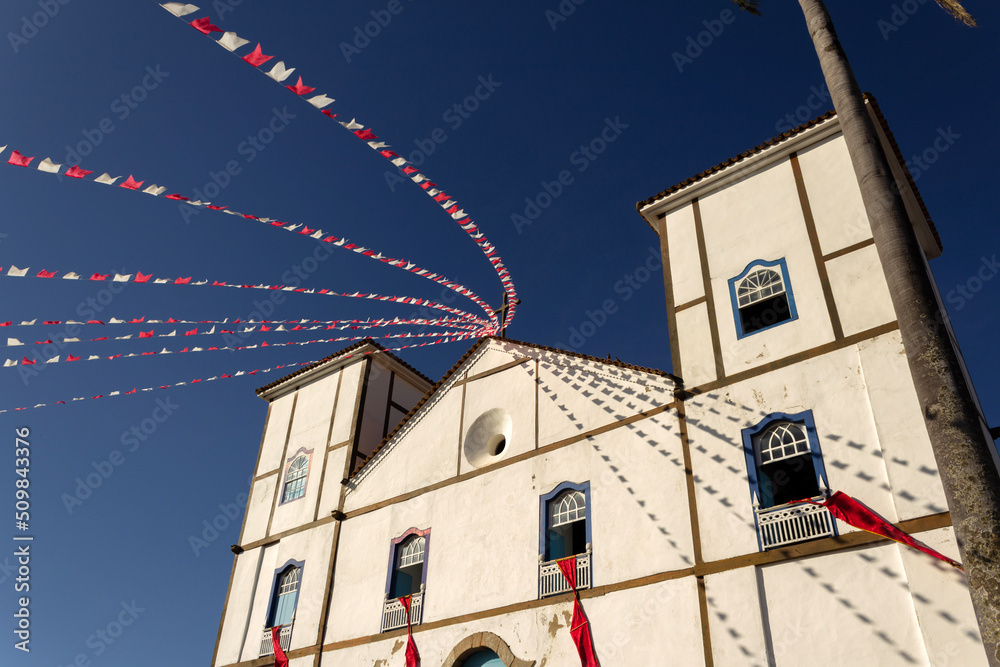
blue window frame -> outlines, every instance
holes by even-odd
[[[785,260],[782,258],[774,261],[754,260],[737,276],[728,281],[735,324],[738,339],[772,328],[786,322],[797,319],[797,313]]]
[[[272,627],[289,624],[293,621],[302,580],[304,562],[290,560],[275,571],[272,584],[272,591],[267,616],[267,626]]]
[[[776,413],[769,415],[756,425],[742,431],[742,437],[752,501],[755,507],[765,509],[791,502],[824,494],[830,488],[811,410],[794,414]]]
[[[419,530],[412,528],[391,542],[389,568],[386,584],[386,599],[395,599],[421,592],[426,586],[427,561],[429,552],[430,530]]]
[[[539,532],[539,552],[545,562],[588,552],[587,545],[592,545],[590,482],[579,484],[564,482],[547,494],[540,497]]]
[[[305,495],[307,479],[313,450],[299,449],[289,460],[285,473],[281,504],[299,499]]]

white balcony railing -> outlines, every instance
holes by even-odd
[[[539,561],[539,598],[545,597],[567,592],[571,590],[568,583],[559,568],[557,561]],[[588,544],[588,552],[576,555],[576,580],[577,590],[591,588],[591,555]]]
[[[834,535],[834,519],[826,507],[805,503],[785,505],[776,508],[756,509],[761,545],[764,550],[812,539]]]
[[[383,632],[407,626],[407,622],[405,608],[398,598],[386,599],[384,603],[380,631]],[[412,595],[410,610],[410,625],[420,625],[422,616],[422,605],[423,591]]]
[[[262,635],[260,648],[259,657],[269,656],[274,655],[274,650],[272,638],[272,633],[270,628],[265,628]],[[293,622],[285,625],[281,626],[279,633],[279,644],[284,651],[289,651]]]

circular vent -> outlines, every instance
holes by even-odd
[[[472,466],[478,468],[488,465],[502,458],[507,451],[512,431],[512,419],[505,411],[499,408],[494,408],[480,415],[467,430],[464,447],[465,457]]]

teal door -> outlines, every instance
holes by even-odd
[[[483,649],[470,656],[463,661],[462,667],[505,667],[495,652],[487,649]]]

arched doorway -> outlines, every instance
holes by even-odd
[[[505,667],[496,652],[488,649],[480,649],[463,660],[460,667]]]

